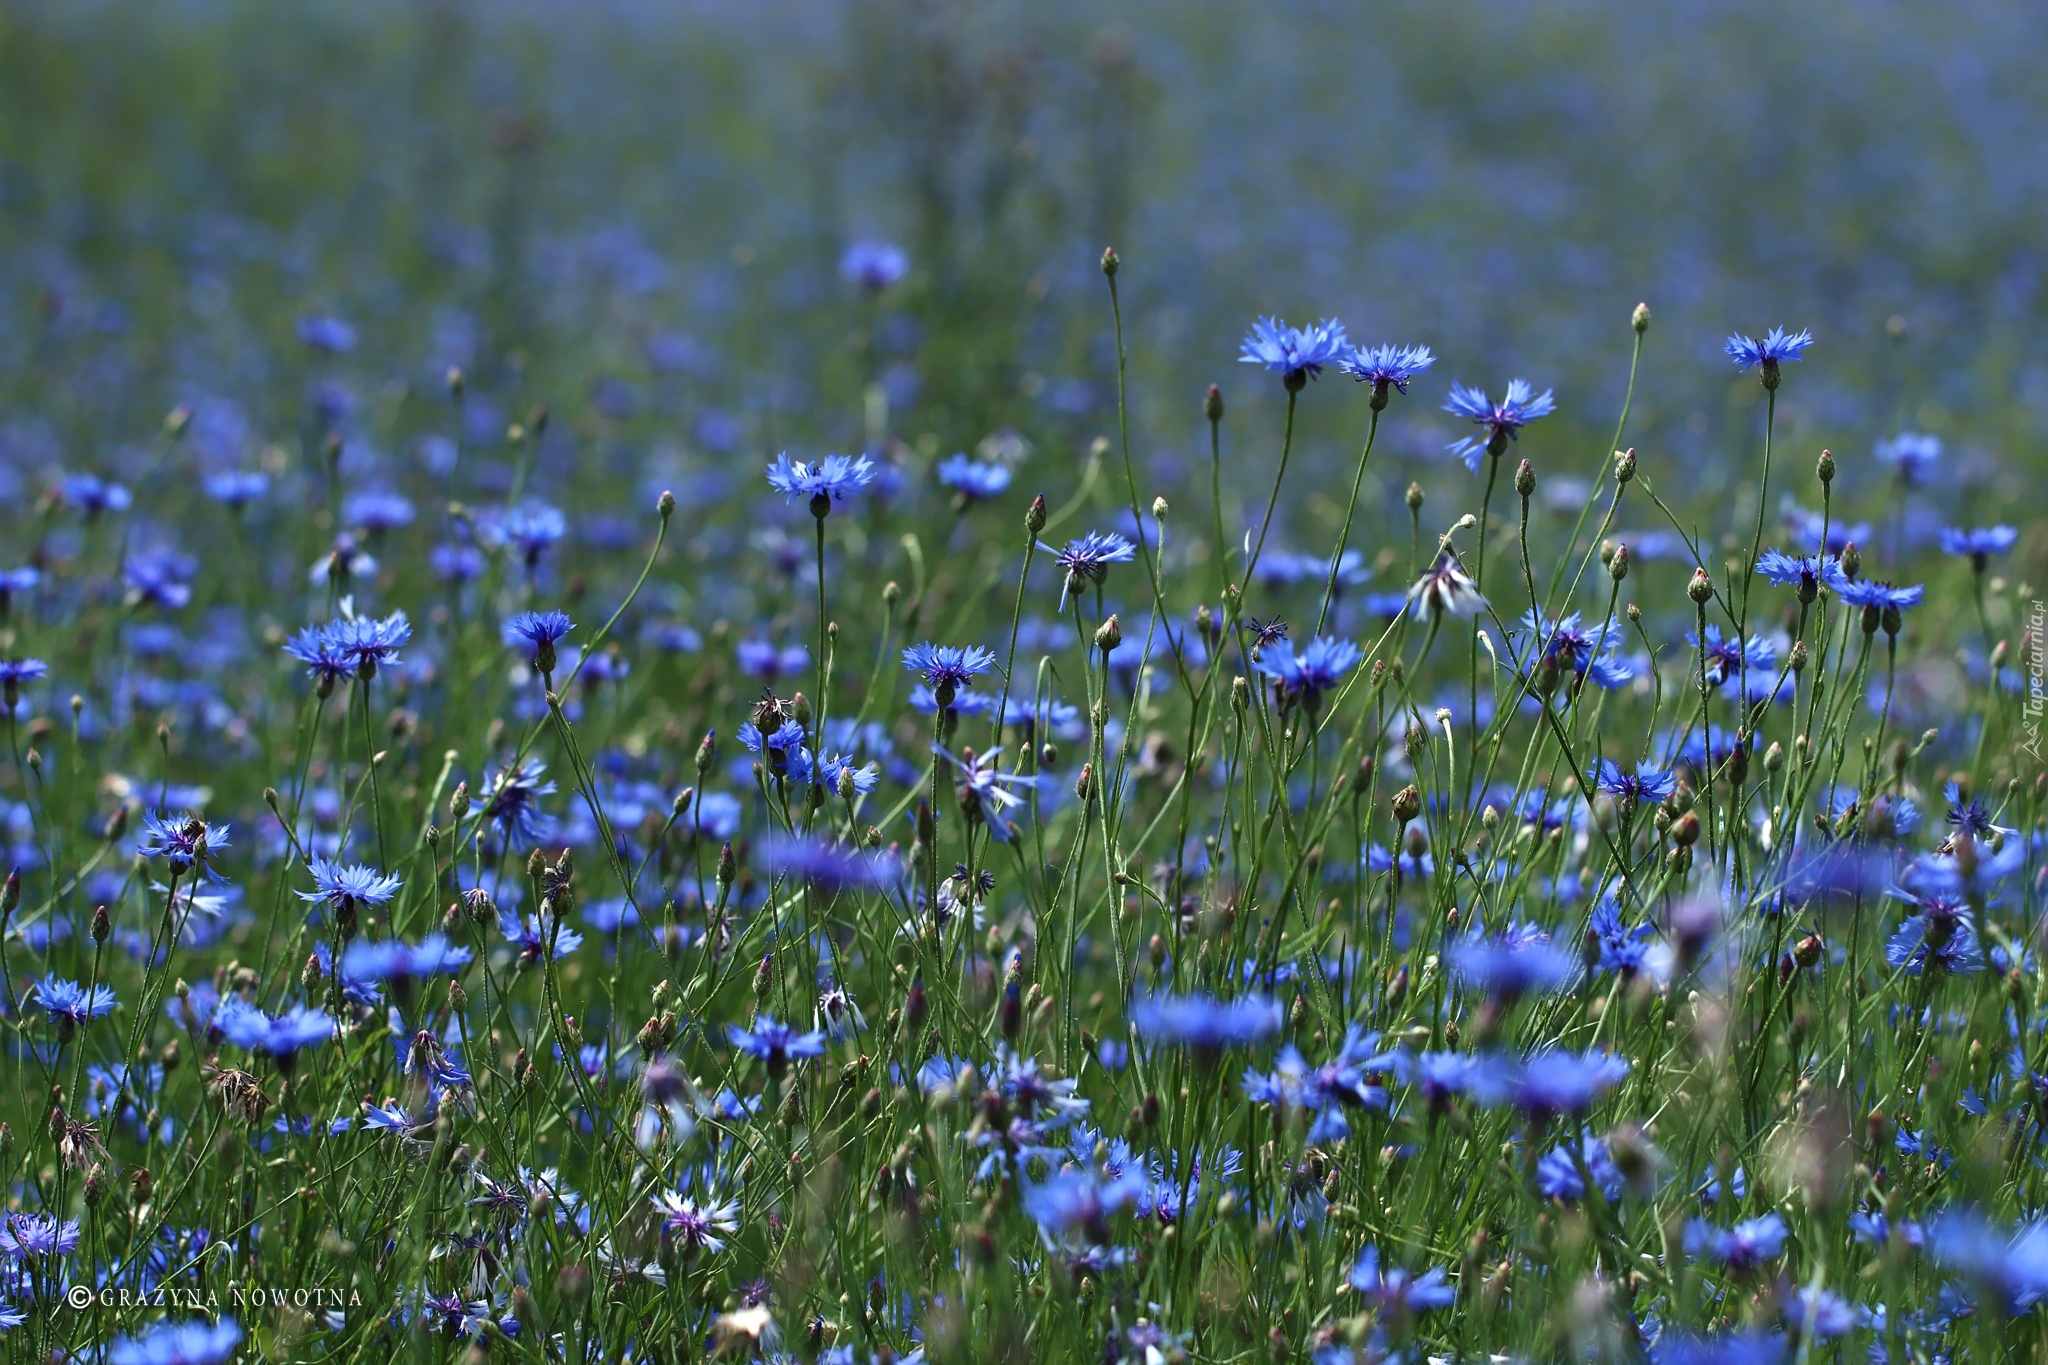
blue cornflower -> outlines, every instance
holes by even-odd
[[[529,759],[491,772],[487,779],[480,816],[481,822],[498,828],[508,848],[512,843],[536,843],[546,838],[553,828],[554,820],[539,809],[540,798],[555,793],[556,787],[552,781],[544,780],[545,765]]]
[[[800,723],[792,719],[785,719],[776,730],[764,733],[752,721],[737,726],[736,735],[744,747],[766,759],[766,771],[777,778],[795,777],[799,780],[808,781],[808,734]]]
[[[189,556],[166,550],[147,550],[129,554],[123,565],[124,579],[134,602],[154,605],[168,611],[180,610],[190,603],[192,592],[191,583],[197,572],[197,562]]]
[[[350,942],[343,953],[341,968],[343,976],[363,982],[412,980],[457,971],[472,959],[472,950],[451,944],[444,934],[436,932],[426,936],[415,945],[396,940],[371,941],[360,939]]]
[[[742,674],[764,681],[773,681],[781,677],[802,674],[810,667],[810,654],[801,645],[776,646],[767,640],[745,639],[734,645],[735,662]]]
[[[756,1017],[751,1027],[727,1025],[727,1037],[734,1047],[764,1062],[771,1074],[780,1074],[792,1060],[801,1061],[823,1056],[825,1052],[825,1035],[819,1031],[800,1033],[791,1026],[777,1021],[772,1015],[762,1014]]]
[[[338,922],[352,932],[359,907],[365,905],[375,907],[388,904],[402,885],[399,876],[381,874],[371,867],[357,864],[345,864],[313,853],[307,866],[317,888],[311,892],[296,892],[304,902],[326,905]]]
[[[879,783],[880,773],[876,763],[857,764],[852,757],[837,753],[820,756],[815,766],[815,774],[809,750],[799,748],[789,755],[789,775],[794,782],[807,785],[816,780],[828,794],[839,794],[843,781],[850,781],[854,796],[864,796],[874,791]]]
[[[1002,493],[1010,486],[1013,477],[1010,469],[1002,464],[976,462],[963,453],[955,453],[939,464],[935,472],[940,484],[954,489],[968,502],[992,498]]]
[[[1520,1064],[1509,1088],[1508,1099],[1524,1113],[1539,1119],[1561,1114],[1577,1115],[1585,1113],[1596,1099],[1627,1076],[1631,1065],[1626,1059],[1596,1050],[1581,1054],[1551,1048],[1531,1055]]]
[[[488,547],[515,549],[529,573],[537,569],[546,551],[566,536],[568,528],[565,515],[551,504],[530,500],[480,521],[477,534]]]
[[[1781,1365],[1789,1353],[1787,1342],[1781,1334],[1756,1330],[1744,1330],[1713,1336],[1693,1336],[1671,1331],[1661,1334],[1650,1352],[1651,1365]]]
[[[349,353],[357,345],[357,335],[353,326],[338,317],[320,313],[310,313],[300,317],[296,324],[296,332],[301,342],[312,350],[334,354]]]
[[[1982,528],[1944,528],[1941,534],[1941,546],[1944,553],[1970,559],[1973,568],[1979,572],[1983,571],[1989,556],[2008,552],[2018,540],[2017,528],[2005,525]]]
[[[57,1026],[60,1039],[67,1041],[79,1026],[109,1013],[118,1002],[112,987],[101,984],[85,987],[76,982],[48,975],[33,984],[36,1000],[50,1020]]]
[[[1801,507],[1789,494],[1781,499],[1781,518],[1788,535],[1794,540],[1816,544],[1826,553],[1839,554],[1852,542],[1862,545],[1870,543],[1873,532],[1869,522],[1852,522]]]
[[[1741,334],[1731,334],[1724,343],[1724,353],[1736,364],[1739,371],[1745,371],[1753,366],[1760,368],[1763,385],[1773,391],[1779,384],[1779,368],[1782,363],[1800,361],[1813,340],[1811,332],[1803,329],[1795,334],[1787,334],[1781,326],[1773,329],[1761,342]]]
[[[1752,1270],[1781,1254],[1790,1232],[1781,1216],[1774,1211],[1723,1229],[1696,1218],[1687,1224],[1683,1244],[1687,1256],[1710,1260],[1733,1272],[1739,1273]]]
[[[350,678],[354,672],[354,662],[327,625],[309,625],[287,640],[283,648],[286,653],[306,665],[308,676],[312,678],[323,697],[330,694],[336,685]]]
[[[220,1365],[232,1359],[243,1334],[234,1318],[223,1318],[216,1322],[199,1319],[176,1323],[158,1323],[140,1336],[119,1338],[108,1349],[108,1365]]]
[[[1324,693],[1333,688],[1356,667],[1363,654],[1351,641],[1320,636],[1309,643],[1300,655],[1279,651],[1267,651],[1260,654],[1255,665],[1259,672],[1274,679],[1277,697],[1283,708],[1298,706],[1311,714],[1318,709]]]
[[[1604,898],[1592,909],[1587,936],[1597,948],[1596,970],[1603,972],[1615,972],[1627,977],[1643,970],[1648,963],[1649,942],[1655,930],[1647,923],[1630,927],[1623,922],[1621,908],[1612,898]]]
[[[11,607],[15,595],[31,593],[41,581],[41,571],[34,567],[25,565],[11,569],[0,569],[0,617],[4,617]]]
[[[1510,999],[1532,991],[1553,991],[1569,985],[1578,975],[1579,965],[1573,957],[1552,945],[1546,937],[1525,933],[1502,938],[1471,936],[1449,948],[1448,959],[1452,975],[1464,984],[1491,996]]]
[[[1039,548],[1055,555],[1056,561],[1066,575],[1061,600],[1061,611],[1070,596],[1088,583],[1100,584],[1105,581],[1109,564],[1132,562],[1137,554],[1135,545],[1119,533],[1091,531],[1057,551],[1040,541]]]
[[[397,651],[411,639],[412,628],[406,613],[401,609],[384,618],[345,615],[330,624],[327,628],[332,646],[348,660],[355,675],[367,681],[374,677],[380,666],[398,662]]]
[[[367,533],[380,534],[410,525],[416,517],[415,505],[401,494],[385,489],[364,489],[350,495],[343,505],[343,521],[345,525],[357,528]]]
[[[1254,995],[1226,1001],[1198,995],[1182,996],[1156,994],[1132,1003],[1129,1013],[1132,1025],[1142,1037],[1157,1044],[1187,1048],[1208,1053],[1230,1047],[1251,1045],[1278,1032],[1283,1018],[1279,1005],[1268,997]]]
[[[335,1023],[326,1013],[303,1006],[295,1006],[282,1015],[272,1017],[256,1006],[240,1000],[232,1000],[215,1015],[215,1026],[230,1043],[253,1052],[262,1052],[276,1059],[281,1069],[288,1069],[299,1051],[329,1041],[335,1034]]]
[[[1395,1059],[1396,1072],[1400,1080],[1418,1090],[1427,1106],[1434,1111],[1444,1109],[1455,1097],[1468,1096],[1481,1105],[1492,1106],[1505,1096],[1514,1071],[1512,1065],[1498,1055],[1432,1051],[1418,1054],[1397,1053]]]
[[[1358,381],[1372,385],[1372,402],[1376,409],[1385,408],[1390,388],[1405,395],[1412,380],[1435,363],[1435,358],[1429,347],[1381,345],[1373,348],[1354,348],[1339,363],[1342,369]]]
[[[1540,682],[1569,671],[1575,687],[1589,677],[1599,686],[1611,690],[1626,684],[1634,673],[1612,655],[1614,647],[1625,637],[1620,623],[1605,620],[1597,627],[1585,626],[1575,611],[1554,622],[1531,610],[1521,617],[1517,643],[1540,647],[1540,653],[1533,653],[1530,662]]]
[[[535,612],[527,610],[502,622],[501,637],[506,645],[516,647],[523,642],[532,648],[534,667],[544,674],[551,674],[557,661],[556,645],[576,628],[568,615],[560,611]]]
[[[874,480],[874,463],[865,456],[849,457],[829,453],[819,462],[791,461],[786,453],[779,454],[765,474],[772,488],[790,498],[807,497],[812,515],[821,519],[828,514],[834,501],[842,501]]]
[[[1352,1025],[1336,1056],[1320,1066],[1311,1066],[1292,1043],[1282,1047],[1271,1072],[1264,1073],[1248,1068],[1240,1081],[1247,1097],[1255,1103],[1300,1108],[1314,1115],[1307,1141],[1313,1146],[1335,1141],[1349,1134],[1348,1108],[1386,1109],[1389,1100],[1378,1078],[1396,1065],[1394,1055],[1379,1052],[1380,1035]]]
[[[466,583],[481,577],[486,564],[482,551],[469,541],[456,541],[434,545],[428,553],[429,564],[438,579],[450,583]]]
[[[1861,1319],[1856,1304],[1825,1288],[1809,1286],[1800,1289],[1783,1304],[1786,1321],[1797,1329],[1800,1335],[1818,1342],[1824,1342],[1847,1334],[1856,1328]]]
[[[0,1257],[18,1262],[33,1257],[65,1256],[75,1249],[80,1239],[80,1223],[74,1220],[60,1220],[53,1215],[0,1212]]]
[[[1922,603],[1924,596],[1924,585],[1898,587],[1882,580],[1859,578],[1843,582],[1836,590],[1844,605],[1862,608],[1861,630],[1867,635],[1874,633],[1881,625],[1888,636],[1896,636],[1902,627],[1902,613]]]
[[[207,496],[233,510],[238,511],[263,497],[269,488],[269,476],[261,471],[245,470],[230,470],[207,474],[201,482]]]
[[[1984,1288],[2008,1312],[2017,1314],[2048,1297],[2048,1222],[2036,1221],[2022,1224],[2010,1235],[1993,1227],[1975,1210],[1959,1209],[1938,1215],[1927,1224],[1927,1245],[1936,1263]]]
[[[1545,1198],[1576,1204],[1586,1197],[1586,1175],[1590,1175],[1595,1186],[1610,1203],[1620,1199],[1624,1184],[1623,1173],[1612,1157],[1607,1140],[1582,1133],[1577,1154],[1568,1146],[1554,1149],[1538,1159],[1535,1181],[1537,1191]]]
[[[211,857],[229,843],[229,824],[211,825],[189,812],[166,818],[160,811],[143,811],[146,837],[136,850],[143,857],[164,857],[174,871],[181,872],[197,867],[215,880],[220,880],[211,869]]]
[[[1875,457],[1880,463],[1892,466],[1901,482],[1908,486],[1916,486],[1926,481],[1941,461],[1944,449],[1941,439],[1935,435],[1912,432],[1901,432],[1891,438],[1879,441],[1874,450]]]
[[[1947,805],[1944,818],[1946,823],[1960,833],[1980,840],[1994,833],[2011,833],[2011,831],[1995,825],[1988,811],[1981,800],[1968,795],[1957,781],[1951,779],[1943,786],[1943,797]]]
[[[957,757],[940,748],[935,749],[952,764],[961,808],[969,819],[980,821],[999,842],[1009,843],[1015,836],[1016,828],[1008,818],[1008,811],[1024,801],[1012,787],[1032,788],[1040,784],[1035,775],[1002,771],[998,761],[1001,751],[999,746],[983,752],[965,748]]]
[[[132,503],[131,494],[125,486],[90,473],[63,475],[60,486],[60,493],[65,502],[77,508],[90,519],[106,513],[126,510]]]
[[[894,884],[900,871],[897,861],[887,851],[858,849],[798,835],[768,837],[756,846],[758,858],[773,875],[793,879],[828,890],[877,888]]]
[[[840,259],[839,270],[845,280],[871,292],[881,292],[899,281],[908,273],[910,261],[903,249],[887,241],[867,239],[850,243]]]
[[[42,659],[30,657],[11,660],[0,659],[0,700],[4,700],[6,708],[11,711],[18,702],[21,686],[40,680],[47,675],[48,667]]]
[[[1090,1245],[1102,1245],[1112,1241],[1107,1219],[1115,1212],[1131,1207],[1146,1191],[1148,1182],[1141,1168],[1108,1175],[1085,1170],[1065,1169],[1041,1184],[1026,1184],[1022,1198],[1023,1210],[1053,1239],[1078,1238]]]
[[[1447,450],[1463,459],[1470,470],[1477,471],[1481,454],[1499,457],[1523,426],[1556,410],[1552,389],[1537,395],[1528,381],[1518,377],[1510,382],[1502,399],[1497,404],[1483,391],[1454,381],[1443,411],[1467,418],[1484,429],[1482,433],[1471,435],[1451,444]]]
[[[1447,1307],[1455,1301],[1456,1293],[1441,1268],[1433,1268],[1418,1277],[1404,1268],[1383,1267],[1377,1246],[1368,1245],[1362,1251],[1347,1276],[1350,1287],[1360,1293],[1383,1314],[1417,1314]]]
[[[1836,555],[1793,555],[1772,548],[1760,555],[1754,566],[1754,571],[1775,585],[1795,587],[1801,602],[1811,602],[1822,587],[1838,590],[1848,581]]]
[[[1886,958],[1889,965],[1909,976],[1918,976],[1927,970],[1946,975],[1967,976],[1985,970],[1986,958],[1969,916],[1959,911],[1951,914],[1921,913],[1908,917],[1886,944]]]
[[[941,706],[950,705],[959,688],[966,686],[973,678],[994,666],[995,658],[992,652],[979,646],[943,646],[926,642],[903,649],[902,658],[904,668],[922,675]]]
[[[1703,639],[1697,631],[1688,631],[1687,639],[1694,648],[1703,650],[1706,656],[1704,666],[1707,683],[1721,688],[1739,679],[1744,669],[1754,672],[1768,672],[1776,667],[1777,653],[1775,642],[1762,637],[1735,638],[1723,635],[1718,626],[1709,623]]]
[[[1291,328],[1274,316],[1256,319],[1241,345],[1240,362],[1258,364],[1281,375],[1286,388],[1298,392],[1309,380],[1318,376],[1324,366],[1342,364],[1351,350],[1342,324],[1331,318],[1307,328]]]
[[[1630,807],[1663,801],[1672,795],[1676,787],[1676,778],[1673,773],[1639,765],[1634,773],[1627,773],[1611,760],[1601,759],[1598,764],[1594,777],[1596,788],[1613,796]]]
[[[582,935],[574,929],[532,916],[521,917],[510,912],[501,911],[499,918],[500,932],[517,951],[517,967],[521,970],[530,970],[538,967],[548,960],[559,960],[578,949],[583,941]]]

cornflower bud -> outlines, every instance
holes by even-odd
[[[1203,410],[1205,418],[1212,423],[1219,422],[1224,414],[1224,402],[1219,386],[1212,383],[1207,388],[1204,399]]]
[[[1624,543],[1617,546],[1613,555],[1608,564],[1610,576],[1614,582],[1619,583],[1626,579],[1629,567],[1629,547]]]
[[[1631,316],[1631,326],[1638,335],[1646,333],[1652,315],[1646,302],[1639,302],[1635,307]]]
[[[1048,520],[1048,511],[1043,493],[1035,496],[1028,508],[1025,521],[1028,533],[1035,536],[1042,532]]]
[[[1391,814],[1397,823],[1405,825],[1416,818],[1420,813],[1422,802],[1418,788],[1411,783],[1395,794],[1390,803]]]
[[[1120,264],[1120,258],[1113,248],[1105,247],[1101,259],[1101,268],[1105,276],[1113,279],[1117,274]]]
[[[1836,471],[1836,463],[1835,458],[1829,450],[1823,449],[1818,458],[1816,468],[1817,477],[1824,486],[1831,485]]]
[[[1631,448],[1614,452],[1613,463],[1613,473],[1616,484],[1625,484],[1633,479],[1637,466],[1637,457],[1635,449]]]
[[[1703,605],[1712,599],[1714,593],[1712,581],[1703,567],[1696,567],[1687,587],[1687,596],[1696,604]]]
[[[1106,655],[1119,647],[1123,638],[1118,617],[1113,612],[1101,625],[1096,632],[1094,639],[1096,648]]]
[[[1536,487],[1536,476],[1531,461],[1525,458],[1521,462],[1517,470],[1514,487],[1519,496],[1525,500],[1531,497]]]

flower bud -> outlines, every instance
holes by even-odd
[[[1027,511],[1026,524],[1028,533],[1035,536],[1042,532],[1048,520],[1047,506],[1043,494],[1035,495]]]
[[[1703,567],[1696,567],[1687,587],[1687,596],[1696,604],[1703,605],[1710,601],[1714,594],[1713,585],[1711,580]]]
[[[1412,513],[1419,511],[1424,504],[1425,494],[1422,485],[1418,482],[1411,482],[1406,492],[1405,498],[1406,504]]]
[[[1536,486],[1536,477],[1531,461],[1525,458],[1521,462],[1516,472],[1514,486],[1519,496],[1525,500],[1532,496]]]
[[[1633,478],[1637,467],[1636,450],[1632,447],[1625,450],[1615,452],[1613,460],[1615,481],[1619,484],[1625,484]]]
[[[1203,404],[1203,412],[1206,419],[1212,423],[1219,422],[1224,414],[1224,402],[1219,386],[1210,383],[1206,391]]]
[[[1835,475],[1836,469],[1836,463],[1835,458],[1829,450],[1823,449],[1818,457],[1816,469],[1817,477],[1824,486],[1830,485]]]
[[[1105,247],[1101,259],[1101,268],[1105,276],[1113,279],[1117,274],[1120,264],[1120,259],[1114,249],[1110,247]]]
[[[672,491],[664,489],[660,494],[657,501],[657,508],[658,514],[663,521],[669,520],[675,510],[676,500]]]
[[[1120,646],[1123,638],[1118,617],[1113,612],[1101,625],[1095,633],[1094,639],[1096,648],[1106,654],[1110,653]]]
[[[1608,565],[1608,570],[1613,581],[1617,583],[1622,582],[1627,576],[1629,565],[1629,551],[1627,545],[1625,543],[1617,545]]]
[[[1415,819],[1420,812],[1422,803],[1418,788],[1411,783],[1395,794],[1390,802],[1391,814],[1397,823],[1404,825]]]
[[[1631,316],[1631,326],[1638,335],[1646,333],[1652,315],[1646,302],[1639,302],[1635,307]]]
[[[1860,549],[1851,541],[1845,545],[1838,562],[1844,574],[1851,579],[1859,577],[1862,557]]]

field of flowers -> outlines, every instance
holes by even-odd
[[[766,0],[752,5],[22,3],[0,13],[0,1292],[4,1360],[85,1365],[528,1361],[1697,1362],[2036,1360],[2048,1355],[2048,770],[2042,758],[2048,558],[2044,15],[1990,0],[1921,5],[1131,4]]]

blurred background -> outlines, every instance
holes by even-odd
[[[588,510],[577,486],[677,482],[701,503],[757,472],[764,453],[889,446],[910,459],[1007,442],[1024,493],[1071,486],[1079,452],[1114,423],[1113,351],[1099,251],[1121,252],[1137,443],[1162,491],[1207,487],[1202,387],[1224,384],[1234,494],[1262,500],[1278,435],[1279,385],[1234,358],[1254,314],[1341,318],[1358,342],[1425,342],[1443,358],[1388,430],[1369,493],[1406,530],[1395,500],[1409,478],[1468,480],[1438,454],[1455,429],[1436,409],[1451,378],[1496,389],[1518,374],[1557,391],[1561,413],[1523,444],[1560,483],[1599,473],[1626,377],[1633,305],[1654,310],[1632,435],[1649,476],[1740,504],[1761,408],[1718,351],[1728,331],[1810,326],[1819,341],[1782,396],[1780,420],[1805,471],[1819,444],[1836,448],[1852,491],[1876,442],[1907,428],[1944,439],[1935,521],[2012,505],[2034,487],[2048,394],[2043,317],[2047,8],[2002,0],[1786,5],[1769,0],[1137,3],[750,0],[726,4],[13,0],[0,11],[0,497],[31,498],[52,467],[122,471],[172,403],[190,404],[200,456],[231,465],[342,428],[352,476],[377,478],[443,420],[442,375],[460,365],[470,381],[462,420],[482,439],[540,398],[557,414],[536,487]],[[1303,402],[1302,478],[1281,510],[1281,534],[1306,545],[1335,526],[1365,411],[1347,381],[1327,375]],[[864,238],[900,244],[912,273],[877,295],[840,278],[842,250]],[[306,347],[293,329],[308,313],[346,321],[350,347]]]

